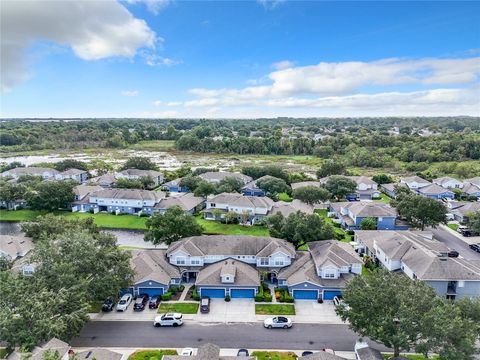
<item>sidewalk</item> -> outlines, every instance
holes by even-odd
[[[480,243],[480,236],[466,237],[462,236],[461,234],[445,225],[442,224],[438,226],[441,228],[441,229],[446,231],[464,242],[468,245],[478,243]]]

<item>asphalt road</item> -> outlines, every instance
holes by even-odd
[[[324,348],[331,348],[338,351],[352,351],[358,336],[345,325],[306,324],[296,324],[290,329],[265,329],[261,323],[238,324],[197,324],[185,323],[182,327],[174,328],[154,328],[152,322],[112,321],[92,321],[86,325],[79,336],[71,341],[72,346],[81,347],[133,347],[138,348],[147,347],[168,348],[197,347],[201,344],[210,342],[224,348],[274,349],[297,350],[318,350]],[[381,345],[374,343],[370,344],[380,350],[387,350]]]
[[[460,255],[466,259],[471,260],[480,260],[480,253],[478,253],[469,248],[468,244],[446,230],[439,227],[435,229],[430,229],[433,233],[435,238],[440,241],[446,244],[450,248],[458,251]]]

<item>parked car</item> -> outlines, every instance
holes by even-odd
[[[248,357],[249,355],[249,351],[246,349],[239,349],[237,353],[237,357]]]
[[[480,243],[476,243],[478,244],[470,244],[469,247],[473,250],[480,253]]]
[[[448,253],[448,257],[455,258],[459,256],[459,252],[455,250],[450,250]]]
[[[313,355],[314,353],[311,351],[303,351],[301,355],[302,357],[305,356]]]
[[[113,310],[115,305],[115,303],[112,298],[108,298],[103,302],[102,307],[102,311],[105,312],[109,312]]]
[[[268,318],[264,320],[264,327],[269,329],[276,328],[283,328],[288,329],[286,328],[291,328],[293,324],[291,319],[286,317],[281,316],[277,316],[279,317]]]
[[[210,298],[208,297],[202,297],[200,307],[200,312],[203,313],[209,313],[210,309]]]
[[[171,326],[175,327],[183,325],[182,314],[178,313],[166,313],[155,317],[153,326],[157,327],[164,326]]]
[[[181,355],[182,356],[192,356],[194,352],[195,351],[191,348],[186,348],[182,349],[180,356]]]
[[[143,311],[145,308],[149,300],[149,296],[144,294],[141,294],[136,297],[133,308],[134,311]]]
[[[126,294],[122,296],[118,303],[116,307],[116,311],[124,311],[128,309],[128,307],[132,301],[132,295],[130,294]]]
[[[459,226],[457,230],[457,232],[458,232],[464,236],[467,237],[475,236],[479,236],[480,234],[465,226]]]
[[[336,307],[342,306],[343,307],[348,310],[349,308],[350,307],[346,304],[341,296],[336,296],[333,298],[333,302]]]
[[[149,308],[152,309],[157,309],[159,307],[161,300],[161,296],[154,296],[150,298],[149,303]]]

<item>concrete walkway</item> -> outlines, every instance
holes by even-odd
[[[277,300],[275,296],[275,286],[273,284],[269,284],[268,286],[270,290],[272,297],[272,303],[277,303]]]
[[[185,301],[186,296],[190,288],[192,287],[193,283],[188,283],[184,284],[184,289],[179,299],[179,301]]]

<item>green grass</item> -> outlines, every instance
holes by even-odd
[[[163,355],[178,355],[177,351],[175,350],[140,350],[135,352],[128,357],[128,360],[162,360]]]
[[[326,209],[316,209],[315,212],[325,219],[326,222],[330,223],[334,226],[334,230],[336,234],[343,236],[342,241],[343,242],[351,242],[352,240],[352,235],[347,234],[347,232],[343,229],[335,226],[333,220],[333,219],[328,217],[328,210]]]
[[[439,359],[438,355],[437,357],[436,355],[429,358],[424,357],[423,355],[415,354],[401,354],[400,356],[410,360],[418,360]],[[393,354],[382,354],[384,358],[385,359],[389,359],[393,357]]]
[[[7,354],[7,349],[5,348],[0,348],[0,359],[4,359],[6,358],[8,353]]]
[[[223,224],[217,221],[207,220],[203,219],[200,215],[196,216],[197,221],[204,229],[204,234],[211,234],[234,235],[239,235],[262,236],[269,236],[268,229],[262,226],[244,226],[237,224]]]
[[[24,210],[9,211],[5,210],[0,210],[0,220],[3,221],[29,221],[34,220],[37,216],[41,215],[45,215],[47,212],[42,211]]]
[[[377,202],[382,202],[386,204],[390,204],[390,203],[392,199],[385,194],[383,193],[381,193],[381,195],[380,199],[373,200]]]
[[[286,193],[279,193],[277,196],[279,201],[291,202],[294,199]]]
[[[255,313],[258,315],[294,315],[296,314],[295,310],[295,306],[292,304],[255,304]]]
[[[146,141],[141,141],[135,144],[131,145],[127,148],[140,151],[165,151],[172,150],[174,147],[175,141],[173,140],[144,140]]]
[[[291,352],[287,352],[267,351],[255,351],[250,355],[255,356],[256,356],[257,360],[294,360],[298,358],[298,357],[295,353]]]
[[[455,231],[457,231],[457,230],[459,226],[459,225],[455,223],[451,223],[447,225],[449,228]]]
[[[305,243],[299,247],[298,250],[301,251],[307,251],[309,250],[308,243]]]
[[[199,304],[197,303],[185,303],[181,302],[171,303],[164,303],[162,302],[158,310],[158,313],[163,313],[176,312],[184,314],[195,314],[198,312]]]

